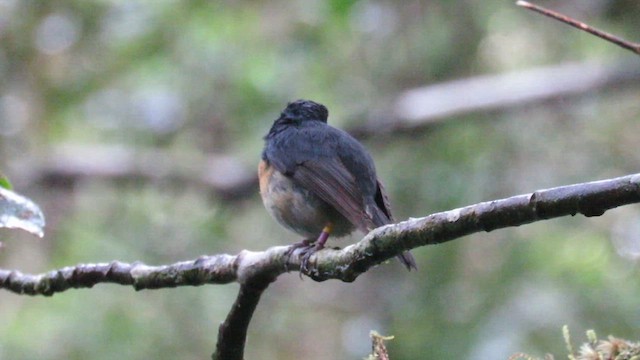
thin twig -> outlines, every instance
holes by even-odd
[[[379,334],[379,333],[375,331],[370,331],[370,337],[372,341],[372,352],[370,356],[365,360],[390,360],[388,353],[388,351],[386,347],[385,342],[393,339],[393,336],[383,336]]]
[[[619,37],[593,27],[585,23],[581,22],[562,14],[528,2],[520,0],[516,2],[516,5],[521,6],[544,15],[562,22],[608,41],[633,52],[640,55],[640,43],[635,43],[627,41]]]

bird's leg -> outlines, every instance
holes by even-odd
[[[316,242],[315,243],[315,251],[317,251],[323,249],[325,244],[329,237],[333,229],[333,225],[329,222],[323,229]]]
[[[324,246],[328,239],[333,229],[333,224],[328,223],[323,229],[317,240],[307,248],[302,251],[303,256],[301,260],[301,264],[300,271],[307,271],[309,270],[308,266],[309,258],[315,253],[320,250],[324,248]]]
[[[300,254],[302,257],[300,269],[301,274],[303,270],[308,271],[308,262],[311,255],[320,250],[324,248],[324,246],[328,239],[333,229],[333,225],[329,222],[323,229],[321,233],[317,239],[309,238],[296,243],[292,244],[286,252],[287,259],[285,262],[285,267],[288,262],[288,259],[296,250],[301,249]]]

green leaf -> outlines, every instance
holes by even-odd
[[[0,173],[0,188],[5,188],[3,189],[11,190],[12,188],[12,186],[10,182],[7,177]]]

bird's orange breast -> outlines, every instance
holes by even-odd
[[[258,166],[260,193],[265,207],[272,216],[282,225],[290,230],[308,238],[315,238],[321,233],[323,228],[331,223],[334,227],[334,235],[343,236],[353,230],[353,225],[332,207],[309,191],[300,187],[290,178],[282,174],[264,160]]]

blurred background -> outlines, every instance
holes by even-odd
[[[640,169],[640,59],[633,53],[502,0],[344,1],[299,0],[287,1],[0,0],[0,169],[20,192],[41,205],[48,220],[43,240],[18,231],[1,230],[0,268],[38,273],[70,265],[116,260],[157,265],[195,258],[200,255],[264,249],[301,240],[280,227],[262,208],[255,175],[264,136],[287,102],[304,97],[327,105],[331,124],[354,133],[371,150],[399,220],[550,187],[626,175]],[[637,340],[640,323],[639,297],[640,207],[634,205],[610,211],[600,218],[571,217],[465,237],[449,243],[414,250],[420,271],[407,273],[397,261],[374,268],[349,285],[335,281],[317,283],[294,273],[281,276],[265,293],[251,324],[246,359],[362,359],[370,351],[369,330],[396,337],[388,344],[392,359],[505,359],[515,352],[567,356],[560,328],[567,323],[578,340],[585,329]],[[218,328],[236,296],[237,284],[136,292],[129,287],[101,284],[92,289],[72,290],[48,298],[19,296],[0,290],[0,359],[204,359],[213,352]],[[564,0],[538,3],[637,42],[640,10],[633,0]],[[339,246],[357,241],[361,234],[329,243]]]

